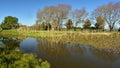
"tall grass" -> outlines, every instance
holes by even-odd
[[[98,49],[103,50],[110,52],[120,53],[120,33],[118,32],[113,32],[109,33],[105,32],[107,33],[103,32],[105,33],[69,33],[63,36],[59,37],[55,37],[47,38],[49,40],[52,42],[52,41],[55,42],[64,41],[69,42],[73,42],[77,43],[82,44],[90,45]]]

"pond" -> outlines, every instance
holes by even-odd
[[[51,67],[52,68],[120,68],[120,55],[107,53],[102,51],[100,51],[96,49],[95,48],[88,45],[82,45],[77,43],[63,42],[55,42],[47,41],[46,39],[40,38],[33,38],[29,37],[27,38],[22,39],[12,38],[1,38],[0,41],[0,45],[5,44],[5,45],[9,45],[10,47],[10,45],[19,47],[20,50],[27,53],[33,53],[35,54],[44,60],[46,60],[50,63]]]

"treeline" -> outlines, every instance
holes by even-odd
[[[63,26],[67,26],[66,27],[68,30],[74,28],[75,31],[77,26],[78,28],[81,23],[82,27],[86,29],[87,28],[91,28],[91,25],[93,25],[92,28],[98,29],[102,29],[104,30],[106,25],[107,27],[108,25],[108,29],[111,31],[115,28],[117,27],[115,26],[120,24],[120,2],[110,2],[112,3],[108,3],[108,4],[97,7],[94,11],[90,13],[89,14],[85,8],[80,9],[76,9],[72,11],[71,5],[61,4],[54,6],[48,6],[38,11],[37,16],[37,21],[35,25],[33,26],[37,26],[41,28],[43,27],[43,29],[48,30],[52,29],[53,30],[62,30]],[[67,22],[65,21],[66,19],[67,21]]]
[[[0,30],[1,28],[4,29],[15,29],[21,26],[23,28],[19,28],[21,29],[38,30],[62,30],[67,28],[67,30],[74,29],[76,32],[76,28],[80,27],[81,24],[82,29],[95,29],[104,30],[106,26],[110,31],[111,31],[115,29],[116,27],[120,32],[120,2],[112,2],[104,5],[102,5],[98,7],[90,13],[88,13],[88,11],[84,8],[72,10],[72,9],[71,5],[61,4],[54,6],[49,6],[45,7],[37,12],[37,19],[35,24],[31,26],[27,27],[29,26],[23,26],[22,24],[22,26],[18,23],[18,18],[10,16],[6,17],[5,18],[3,22],[1,24]],[[119,26],[116,26],[117,25]]]

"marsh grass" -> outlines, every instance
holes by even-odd
[[[64,41],[68,42],[72,42],[82,44],[90,45],[100,50],[103,50],[109,52],[115,53],[119,53],[120,55],[120,33],[118,32],[113,32],[109,33],[111,32],[97,33],[80,33],[76,32],[78,33],[69,33],[60,37],[59,37],[45,38],[51,41],[52,42],[56,42],[63,41],[64,43]]]

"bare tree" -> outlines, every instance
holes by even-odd
[[[58,22],[55,18],[52,23],[52,28],[53,30],[57,30],[58,28]]]
[[[44,25],[48,27],[48,29],[50,29],[49,25],[52,20],[54,19],[55,15],[55,14],[57,11],[56,12],[56,7],[54,6],[49,6],[51,7],[46,7],[42,10],[39,10],[37,14],[37,20],[41,22],[45,22],[46,25]]]
[[[112,31],[115,25],[115,24],[119,23],[120,19],[120,2],[116,2],[118,3],[110,3],[106,5],[103,5],[94,10],[92,14],[95,18],[96,17],[100,16],[105,18],[105,22],[108,24],[110,31]]]
[[[53,6],[46,7],[42,10],[39,10],[37,14],[37,18],[39,21],[43,21],[47,23],[53,22],[55,18],[56,19],[58,20],[58,25],[60,30],[63,24],[63,19],[66,19],[68,14],[71,9],[71,6],[70,5],[60,4],[61,5]]]
[[[83,9],[78,9],[74,10],[71,14],[72,14],[72,18],[75,24],[74,29],[75,31],[78,24],[79,23],[84,22],[85,18],[87,17],[88,13],[85,8],[81,8]]]
[[[63,4],[59,4],[57,7],[58,10],[57,13],[56,17],[58,18],[59,28],[60,31],[63,25],[63,19],[66,19],[70,10],[71,10],[71,6],[69,5]]]

